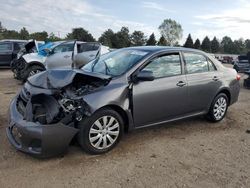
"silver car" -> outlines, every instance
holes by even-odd
[[[100,55],[102,55],[109,52],[109,48],[100,44],[100,43],[96,42],[92,42],[72,41],[68,41],[63,43],[62,43],[51,50],[45,62],[46,66],[46,69],[71,68],[73,67],[78,68],[82,67],[85,64],[96,58]]]

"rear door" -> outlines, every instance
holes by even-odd
[[[79,53],[82,53],[90,59],[93,59],[91,60],[95,59],[95,58],[97,55],[100,49],[100,44],[98,43],[85,43],[81,44],[81,45]]]
[[[78,54],[74,55],[74,67],[76,68],[80,68],[89,62],[99,57],[101,48],[101,45],[99,43],[87,42],[88,43],[83,43],[77,44],[77,53]]]
[[[192,113],[199,113],[205,111],[209,108],[212,101],[222,84],[220,80],[221,76],[219,72],[216,68],[211,60],[210,60],[204,55],[200,53],[188,52],[183,52],[183,57],[185,64],[185,68],[186,76],[188,84],[188,98],[189,112]]]
[[[48,69],[61,68],[71,68],[72,66],[72,58],[73,52],[75,48],[75,42],[71,41],[70,42],[66,42],[59,45],[55,47],[47,58],[46,61],[46,65]]]
[[[133,85],[133,112],[135,124],[137,126],[143,126],[161,122],[181,116],[185,115],[187,111],[187,92],[186,77],[182,73],[182,68],[181,57],[178,51],[175,53],[167,53],[163,55],[159,56],[155,58],[151,61],[143,68],[139,71],[143,70],[152,71],[155,78],[155,80],[151,81],[141,81]]]
[[[13,54],[13,44],[10,42],[1,42],[0,45],[0,66],[10,66],[10,61],[11,63],[13,56],[12,58]]]

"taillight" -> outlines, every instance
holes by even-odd
[[[236,79],[237,80],[239,81],[241,77],[239,74],[237,74]]]

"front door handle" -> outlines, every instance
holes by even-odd
[[[214,81],[218,81],[220,79],[216,76],[214,76],[212,80]]]
[[[68,55],[66,55],[62,57],[66,58],[69,58],[71,56]]]
[[[186,83],[182,81],[179,81],[176,85],[180,87],[182,87],[186,85]]]

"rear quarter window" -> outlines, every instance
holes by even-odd
[[[212,61],[208,60],[208,63],[209,71],[216,71],[217,70],[215,66]]]

